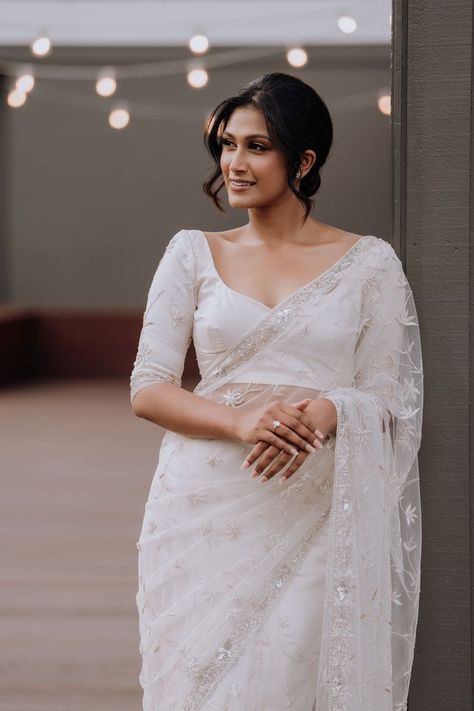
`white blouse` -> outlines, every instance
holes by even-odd
[[[217,271],[206,236],[198,229],[181,229],[170,240],[156,270],[149,290],[137,355],[131,377],[131,401],[139,390],[153,383],[165,381],[181,385],[181,381],[186,353],[192,338],[201,377],[218,357],[235,345],[260,320],[275,310],[283,321],[286,317],[285,303],[310,285],[311,281],[294,291],[273,308],[227,286]],[[324,310],[316,321],[318,327],[308,326],[286,354],[294,362],[292,383],[288,383],[288,369],[282,369],[278,354],[269,349],[264,360],[260,359],[259,371],[246,372],[246,383],[250,374],[253,381],[263,383],[282,383],[282,372],[286,371],[283,384],[323,388],[336,379],[341,385],[349,375],[359,323],[360,309],[359,296],[349,289],[345,292],[339,288],[334,309],[330,308],[331,294],[327,295]],[[368,235],[359,239],[338,262],[346,257],[361,240],[368,238],[380,242],[379,238]],[[323,275],[319,274],[312,281],[316,282]],[[315,372],[319,377],[315,383]]]

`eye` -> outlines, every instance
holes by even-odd
[[[267,150],[266,146],[256,143],[251,143],[248,145],[252,146],[256,146],[259,150],[258,152],[264,151]],[[221,145],[228,145],[232,143],[229,139],[223,138],[219,141]]]

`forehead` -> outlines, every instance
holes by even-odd
[[[265,119],[261,111],[247,107],[240,107],[233,112],[228,121],[226,126],[222,129],[222,133],[227,133],[239,138],[251,136],[268,137],[269,133],[266,124]]]

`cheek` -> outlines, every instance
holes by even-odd
[[[264,157],[260,162],[258,169],[258,173],[265,176],[268,182],[274,185],[279,185],[286,182],[286,178],[287,172],[285,167],[282,163],[280,159],[273,154]]]
[[[229,155],[224,153],[222,153],[220,160],[220,167],[222,172],[226,171],[231,161],[231,159]]]

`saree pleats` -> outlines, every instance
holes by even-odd
[[[329,512],[334,455],[332,448],[316,453],[311,468],[309,459],[296,475],[281,486],[275,478],[269,486],[259,486],[239,469],[245,450],[238,444],[199,440],[169,433],[160,453],[167,465],[158,464],[161,474],[156,477],[148,499],[140,543],[140,576],[143,586],[137,597],[141,618],[141,644],[145,662],[141,676],[145,692],[165,709],[164,699],[169,699],[168,708],[199,709],[252,641],[300,568]],[[318,457],[318,475],[314,474]]]

